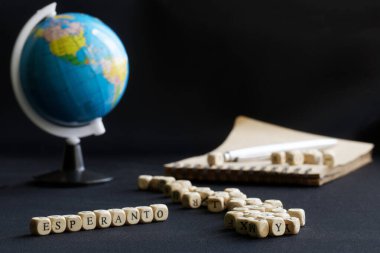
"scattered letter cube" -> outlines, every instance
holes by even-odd
[[[225,214],[224,219],[224,227],[230,229],[236,228],[235,227],[236,219],[243,216],[243,213],[238,211],[229,211]]]
[[[253,236],[251,237],[263,238],[267,237],[269,233],[269,225],[266,219],[255,218],[253,219],[249,219],[248,222],[248,235]]]
[[[148,175],[140,175],[138,178],[138,188],[141,190],[147,190],[149,188],[149,184],[152,179],[152,176]]]
[[[210,196],[207,201],[207,206],[209,211],[212,212],[222,212],[225,208],[224,204],[224,200],[223,197]]]
[[[245,200],[247,205],[258,205],[262,204],[262,202],[260,198],[248,198],[246,199]]]
[[[231,210],[236,207],[243,207],[247,204],[246,203],[244,199],[231,199],[228,203],[228,209]]]
[[[285,152],[281,151],[282,152],[274,152],[271,154],[271,158],[272,164],[285,164],[286,162],[286,156]]]
[[[300,222],[298,218],[294,217],[292,217],[284,219],[285,223],[285,234],[298,234],[300,230]]]
[[[293,165],[302,165],[304,162],[304,156],[302,152],[300,151],[290,151],[286,152],[286,159],[288,164]]]
[[[187,188],[174,188],[176,189],[172,190],[171,194],[171,198],[174,203],[181,203],[182,198],[185,193],[189,192]]]
[[[323,164],[323,156],[322,152],[316,149],[312,149],[314,150],[308,150],[303,152],[304,154],[304,163],[307,164],[314,164],[318,165]]]
[[[264,203],[266,203],[270,204],[274,207],[277,208],[281,207],[282,209],[283,205],[282,202],[280,200],[274,199],[267,199],[269,200],[265,200]]]
[[[197,192],[187,192],[182,196],[182,200],[181,201],[183,206],[187,208],[198,208],[200,207],[202,202],[201,195]]]
[[[223,153],[217,152],[212,153],[208,154],[207,159],[208,164],[211,166],[215,165],[220,166],[218,165],[223,165],[224,161],[224,157]]]
[[[324,151],[323,152],[323,161],[324,165],[328,166],[329,167],[334,167],[335,163],[335,152],[334,152],[330,150],[326,150]]]
[[[305,211],[303,209],[299,208],[292,208],[288,210],[288,212],[291,217],[295,217],[299,219],[300,221],[300,225],[303,226],[304,226],[306,222]]]
[[[251,218],[243,217],[243,216],[241,217],[237,217],[236,220],[235,229],[237,233],[245,235],[246,234],[248,234],[248,223]]]
[[[267,217],[266,219],[268,223],[269,227],[269,234],[273,236],[280,236],[284,234],[285,232],[285,222],[282,218],[278,217]]]

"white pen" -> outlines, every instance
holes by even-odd
[[[207,160],[210,166],[213,165],[221,165],[225,162],[235,162],[245,160],[268,158],[273,152],[286,151],[296,150],[313,149],[324,149],[329,148],[337,144],[337,139],[314,139],[316,140],[311,140],[285,143],[266,145],[234,150],[223,152],[225,153],[219,153],[215,152],[208,155]]]

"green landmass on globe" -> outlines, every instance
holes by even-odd
[[[120,39],[112,30],[98,19],[85,14],[73,13],[67,13],[46,19],[36,26],[28,38],[22,52],[20,68],[21,83],[25,94],[32,107],[42,116],[48,120],[58,124],[71,126],[86,123],[96,118],[104,116],[112,110],[120,100],[126,88],[129,74],[128,56]]]

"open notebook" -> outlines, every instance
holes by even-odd
[[[281,165],[274,165],[268,160],[255,160],[236,162],[229,162],[219,166],[209,166],[207,162],[207,154],[186,159],[164,165],[166,174],[171,175],[179,179],[201,180],[214,181],[225,181],[267,183],[294,184],[319,186],[343,176],[363,166],[372,161],[371,152],[374,146],[374,144],[340,139],[338,139],[338,143],[332,149],[336,154],[334,167],[330,168],[324,165],[309,165],[307,164],[299,166]],[[294,130],[271,124],[249,118],[242,116],[236,118],[234,126],[224,143],[211,152],[226,152],[226,151],[256,146],[325,138],[329,137],[312,134]]]

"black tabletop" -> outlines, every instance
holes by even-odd
[[[1,252],[44,252],[48,251],[61,252],[82,252],[86,251],[103,252],[107,250],[111,252],[267,252],[378,252],[380,248],[379,210],[380,206],[380,179],[379,160],[350,175],[321,187],[278,186],[268,185],[253,185],[230,183],[206,183],[194,182],[195,185],[208,186],[219,191],[227,187],[238,187],[250,197],[258,197],[264,199],[275,198],[283,201],[285,208],[296,207],[304,208],[306,212],[306,224],[297,236],[286,236],[274,238],[256,239],[240,235],[223,227],[223,213],[210,213],[205,209],[185,209],[166,198],[161,194],[141,191],[137,190],[136,182],[139,174],[158,175],[164,173],[161,164],[180,158],[177,154],[165,156],[103,157],[86,157],[87,167],[116,177],[111,183],[87,187],[59,188],[37,186],[29,183],[33,175],[45,172],[60,164],[58,157],[45,158],[41,157],[1,157],[0,194],[0,246]],[[131,206],[148,205],[154,203],[163,203],[168,205],[170,214],[166,222],[121,227],[45,236],[30,236],[29,231],[29,219],[34,216],[45,216],[55,214],[69,214],[84,210],[104,209]]]

